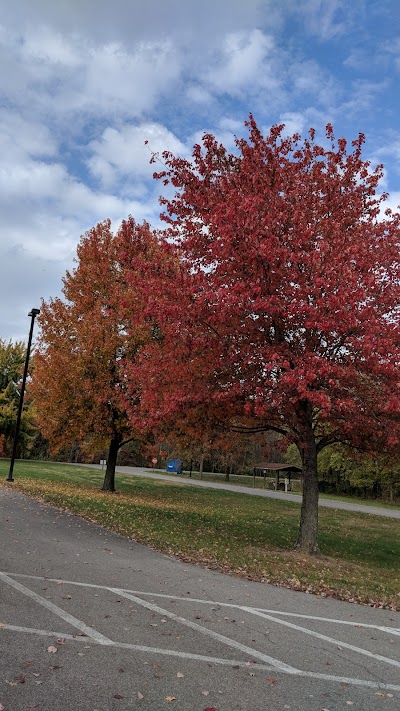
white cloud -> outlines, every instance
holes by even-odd
[[[144,203],[138,200],[124,199],[110,192],[96,192],[87,185],[70,175],[65,166],[59,163],[47,163],[26,158],[20,163],[3,166],[0,172],[0,207],[3,217],[3,229],[7,231],[8,244],[22,245],[28,254],[45,259],[61,260],[67,257],[73,246],[77,244],[80,234],[94,224],[108,217],[117,222],[131,214],[139,221],[146,219],[151,221],[154,215],[158,215],[158,207],[155,201],[150,199]]]
[[[135,117],[152,108],[156,102],[179,78],[182,68],[179,52],[171,41],[162,39],[136,43],[127,49],[122,42],[95,44],[83,35],[55,36],[50,27],[41,27],[30,35],[10,34],[0,36],[0,59],[4,59],[3,69],[0,79],[0,89],[18,106],[29,106],[31,113],[43,116],[46,111],[46,119],[68,124],[73,116],[82,121],[82,114],[99,118],[116,114]]]
[[[276,88],[279,84],[279,80],[272,70],[272,62],[267,61],[273,58],[274,43],[272,38],[257,28],[249,32],[238,32],[226,34],[221,50],[216,54],[215,62],[210,63],[210,67],[203,76],[204,82],[215,91],[236,95],[245,89],[251,93],[254,89],[262,87]]]
[[[385,78],[380,81],[370,81],[362,79],[359,79],[353,82],[352,87],[351,98],[343,103],[338,109],[344,111],[348,114],[359,114],[366,111],[375,110],[380,94],[381,96],[388,87],[388,83]]]
[[[70,67],[75,68],[79,66],[79,45],[80,41],[78,36],[70,38],[61,34],[48,26],[44,25],[35,28],[34,32],[24,36],[21,51],[21,57],[29,62],[33,61],[51,65],[59,65],[62,67]]]
[[[283,123],[285,126],[284,134],[290,136],[296,133],[302,134],[305,128],[307,129],[306,122],[306,118],[304,114],[297,112],[287,112],[282,114],[277,122],[279,124]]]
[[[42,157],[55,155],[58,149],[57,141],[50,131],[48,127],[34,119],[30,120],[24,118],[16,111],[4,108],[0,110],[0,150],[3,167],[5,162],[11,163],[18,157],[29,156]]]
[[[208,105],[214,102],[214,97],[210,91],[199,85],[192,84],[187,87],[186,91],[186,95],[189,101],[192,101],[198,104]]]
[[[399,213],[400,211],[400,191],[394,191],[389,194],[387,201],[385,201],[384,205],[384,209],[388,208],[392,209],[393,212]]]
[[[138,125],[127,124],[117,129],[112,127],[105,129],[100,139],[91,142],[89,146],[92,154],[88,161],[91,172],[105,185],[111,185],[121,177],[126,176],[130,178],[130,182],[144,178],[150,180],[155,169],[150,163],[151,153],[161,154],[165,149],[181,156],[187,155],[187,149],[175,135],[161,124],[148,122]]]
[[[358,0],[354,0],[350,3],[344,0],[303,0],[300,4],[295,3],[291,6],[292,10],[297,14],[302,21],[307,32],[316,36],[323,40],[329,40],[344,33],[349,31],[350,25],[357,13],[359,3]]]
[[[271,0],[210,0],[184,2],[177,0],[115,0],[111,3],[104,0],[37,0],[16,0],[12,3],[7,0],[0,0],[0,17],[7,17],[8,24],[15,28],[28,28],[45,23],[63,34],[83,33],[101,43],[110,39],[122,38],[125,44],[135,42],[138,37],[148,39],[152,37],[170,35],[190,37],[194,41],[201,43],[220,35],[221,31],[231,31],[240,27],[244,29],[254,27],[265,13],[271,26],[280,22],[280,13],[276,9],[276,3]]]

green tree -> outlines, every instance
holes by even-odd
[[[14,342],[0,339],[0,422],[1,452],[2,456],[10,455],[14,436],[20,392],[20,386],[26,354],[26,345],[21,341]],[[27,455],[35,435],[34,414],[29,396],[24,399],[24,409],[22,415],[19,436],[18,454]]]

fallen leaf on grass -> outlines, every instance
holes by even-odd
[[[57,651],[58,651],[56,647],[52,645],[50,645],[47,649],[48,652],[51,653],[57,653]]]

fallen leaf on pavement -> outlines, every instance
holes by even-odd
[[[5,707],[0,703],[0,711],[5,711]]]
[[[124,699],[124,696],[118,693],[114,695],[113,698],[121,700],[122,699]]]
[[[51,645],[47,648],[47,651],[50,653],[57,653],[57,648],[55,646]]]
[[[205,690],[204,689],[201,693],[203,694],[201,695],[207,696],[209,695],[209,691]]]
[[[393,695],[382,691],[379,691],[374,694],[377,696],[383,698],[393,698]]]
[[[169,695],[165,697],[165,701],[170,702],[175,701],[176,699],[176,697]]]
[[[266,681],[270,683],[274,684],[278,681],[277,680],[276,678],[268,677],[270,678],[266,678]]]
[[[180,672],[177,673],[177,678],[184,678],[184,674]]]
[[[139,691],[137,694],[139,700],[142,700],[144,697]]]

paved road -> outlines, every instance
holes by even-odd
[[[256,489],[248,487],[234,485],[224,482],[220,483],[203,481],[194,479],[180,477],[168,474],[164,474],[157,472],[152,472],[145,468],[135,467],[117,466],[117,472],[124,474],[142,476],[158,479],[162,479],[176,482],[182,484],[233,491],[252,495],[291,501],[297,503],[301,503],[301,496],[296,494],[277,492],[272,490]],[[319,498],[319,506],[323,507],[346,510],[400,519],[400,509],[380,507]],[[99,465],[78,465],[99,468]]]
[[[50,506],[36,502],[8,487],[0,487],[0,706],[6,711],[113,711],[174,709],[178,711],[281,711],[338,711],[350,707],[357,711],[394,710],[400,707],[400,614],[360,606],[230,577],[173,559]]]

